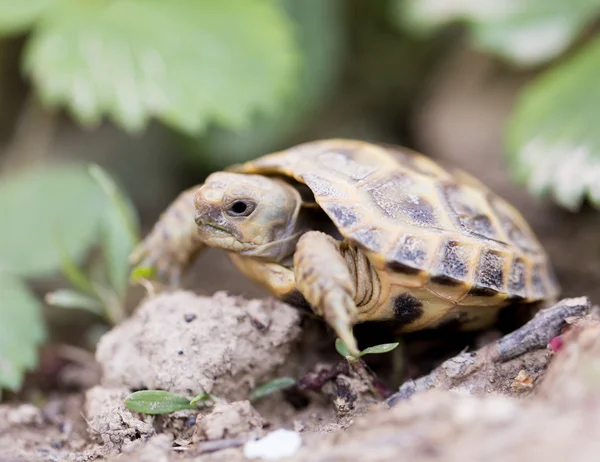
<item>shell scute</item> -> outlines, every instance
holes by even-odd
[[[369,183],[363,187],[371,202],[377,206],[381,214],[393,220],[407,223],[411,225],[431,228],[440,226],[439,216],[444,213],[439,209],[439,205],[428,200],[427,196],[417,193],[420,186],[415,180],[405,173],[398,171]]]
[[[479,252],[479,248],[471,243],[458,241],[454,239],[446,239],[441,245],[437,253],[437,258],[433,264],[431,270],[431,281],[440,285],[454,286],[464,284],[464,281],[470,280],[470,274],[473,270],[473,260],[476,259]]]
[[[479,261],[476,268],[475,273],[473,286],[469,293],[472,295],[485,296],[487,295],[492,296],[498,293],[507,293],[506,283],[507,277],[506,268],[512,264],[512,255],[507,253],[488,248],[484,248],[480,253]]]
[[[391,250],[386,256],[386,264],[391,270],[407,274],[413,274],[427,270],[431,254],[435,248],[435,244],[419,236],[408,234],[403,234],[398,240]]]
[[[471,188],[454,183],[450,183],[442,186],[442,193],[447,202],[450,214],[456,222],[463,232],[482,238],[496,241],[497,242],[504,242],[505,237],[497,224],[492,211],[484,194]]]
[[[528,297],[527,290],[527,265],[524,259],[518,256],[515,256],[511,266],[508,282],[508,291],[512,298],[517,299],[515,298],[525,299]]]
[[[321,204],[322,209],[329,215],[333,217],[334,221],[343,229],[352,229],[366,222],[360,207],[343,203],[331,202]]]

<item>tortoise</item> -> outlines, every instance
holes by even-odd
[[[241,272],[270,291],[276,297],[295,306],[309,307],[329,324],[354,356],[359,353],[352,329],[355,324],[367,321],[391,321],[397,334],[432,328],[454,321],[461,330],[475,330],[494,324],[502,308],[512,304],[529,306],[555,300],[561,290],[548,257],[529,225],[516,209],[464,170],[446,169],[423,154],[404,147],[346,139],[329,139],[308,142],[209,174],[204,183],[183,191],[161,216],[148,235],[131,254],[131,264],[154,269],[158,278],[176,287],[185,269],[206,246],[223,249]]]

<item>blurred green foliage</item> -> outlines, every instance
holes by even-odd
[[[282,101],[279,110],[253,116],[248,126],[242,129],[231,129],[211,125],[205,132],[184,138],[184,142],[192,159],[203,164],[203,168],[218,169],[230,164],[246,160],[283,147],[282,143],[302,130],[304,123],[322,107],[326,98],[331,94],[339,80],[346,55],[346,44],[344,40],[343,0],[304,0],[300,2],[296,0],[281,0],[282,8],[296,24],[296,35],[302,64],[299,68],[298,79],[289,96]]]
[[[46,276],[60,269],[74,288],[62,289],[47,294],[46,302],[53,306],[87,310],[100,316],[110,323],[120,322],[125,316],[125,299],[129,273],[128,256],[139,239],[136,213],[128,198],[122,194],[106,172],[94,165],[88,170],[78,166],[65,165],[42,169],[28,169],[0,182],[0,214],[8,224],[0,228],[0,388],[5,387],[15,390],[20,387],[24,372],[37,364],[37,348],[45,338],[40,303],[20,279]],[[77,266],[89,249],[98,242],[103,259],[96,260],[88,275]]]
[[[509,165],[517,182],[528,186],[530,192],[539,196],[549,194],[559,205],[576,212],[586,199],[600,209],[600,135],[596,127],[600,124],[598,105],[600,98],[600,43],[597,39],[578,44],[600,16],[600,2],[596,0],[499,0],[396,0],[393,4],[392,14],[399,25],[419,36],[429,36],[448,24],[459,22],[466,26],[469,38],[475,48],[496,55],[521,68],[530,68],[558,60],[558,64],[552,65],[526,85],[508,122],[506,144]]]
[[[139,226],[135,210],[129,200],[119,189],[112,178],[97,165],[91,165],[88,171],[103,193],[104,205],[96,212],[101,220],[98,227],[102,260],[97,260],[88,275],[82,271],[66,252],[63,253],[62,271],[67,280],[71,283],[73,289],[60,289],[46,295],[46,302],[52,306],[83,309],[99,315],[111,324],[117,324],[126,317],[125,302],[130,270],[128,259],[130,253],[139,241]]]
[[[36,366],[38,359],[38,347],[46,338],[46,330],[41,314],[40,302],[31,293],[19,278],[0,270],[0,389],[5,388],[16,390],[20,388],[25,372]]]
[[[291,25],[274,0],[251,1],[243,0],[176,0],[168,2],[157,0],[120,0],[112,3],[101,0],[27,0],[16,2],[0,1],[0,31],[10,32],[32,29],[23,57],[23,70],[33,81],[37,92],[47,106],[66,106],[82,125],[96,125],[105,114],[120,127],[134,133],[145,128],[150,117],[155,117],[178,130],[196,132],[210,120],[226,126],[238,128],[245,125],[255,111],[272,112],[280,99],[294,87],[298,57]]]

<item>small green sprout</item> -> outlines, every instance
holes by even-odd
[[[251,392],[250,397],[250,401],[255,401],[263,398],[272,394],[276,392],[293,386],[296,384],[296,380],[292,378],[288,377],[284,377],[275,379],[265,383],[257,387]]]
[[[90,175],[102,191],[106,200],[101,222],[100,243],[103,259],[94,262],[96,266],[87,273],[80,269],[66,250],[62,237],[57,234],[56,241],[61,257],[62,272],[73,288],[62,289],[46,294],[45,299],[49,305],[63,308],[87,310],[102,317],[110,324],[118,324],[126,317],[125,302],[129,268],[128,255],[139,241],[139,233],[136,213],[130,200],[117,186],[114,180],[99,165],[91,164],[88,169]]]
[[[133,283],[135,283],[145,279],[150,279],[156,276],[156,269],[151,267],[137,266],[131,271],[130,280]]]
[[[181,395],[166,391],[160,390],[142,390],[130,394],[125,400],[125,404],[129,410],[141,413],[153,415],[162,414],[166,414],[182,410],[191,410],[198,409],[197,403],[204,403],[209,400],[216,401],[216,397],[207,393],[202,393],[191,399]]]
[[[335,344],[336,351],[342,356],[346,358],[350,362],[355,362],[361,357],[368,354],[380,354],[389,352],[395,349],[399,344],[399,342],[382,344],[369,347],[361,351],[358,356],[355,357],[351,355],[348,349],[341,339],[337,337]]]

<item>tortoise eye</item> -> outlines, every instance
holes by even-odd
[[[240,217],[245,216],[249,216],[253,212],[255,208],[255,204],[253,202],[246,200],[238,200],[231,203],[227,211],[230,216],[236,216]]]

